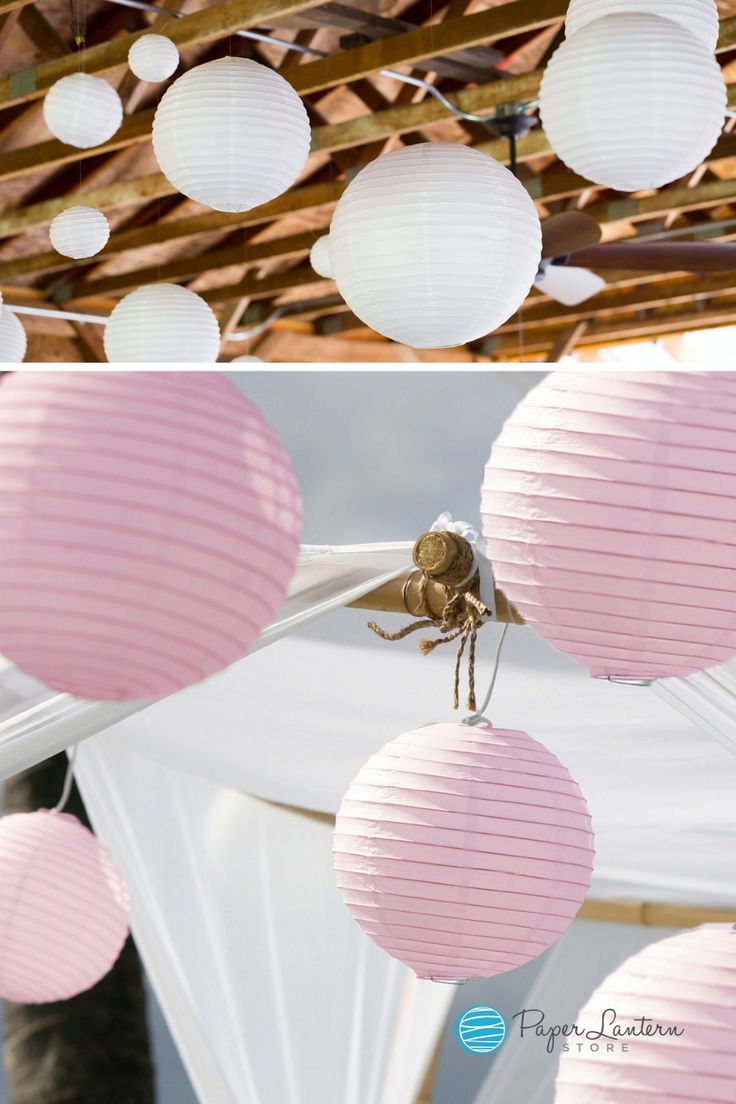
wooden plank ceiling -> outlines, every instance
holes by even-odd
[[[53,82],[79,67],[68,0],[0,0],[0,286],[9,304],[63,306],[87,313],[107,313],[123,294],[144,282],[177,281],[202,294],[218,313],[225,334],[265,322],[280,306],[284,312],[248,344],[248,351],[272,361],[494,361],[512,359],[552,360],[573,349],[736,323],[736,272],[705,278],[678,274],[605,273],[608,289],[579,307],[565,308],[534,290],[517,318],[473,346],[428,354],[393,345],[362,325],[341,300],[333,282],[316,276],[308,264],[309,247],[326,228],[346,183],[361,166],[390,149],[431,139],[467,143],[505,162],[507,145],[483,124],[460,122],[423,90],[377,75],[386,65],[429,79],[455,104],[467,112],[491,115],[500,103],[534,101],[545,62],[560,40],[567,0],[352,0],[315,6],[308,0],[228,0],[208,5],[199,0],[165,0],[182,18],[142,12],[101,0],[88,0],[82,13],[87,28],[83,62],[86,72],[103,74],[121,93],[127,117],[117,134],[104,146],[81,152],[50,138],[42,119],[42,96]],[[165,86],[140,83],[126,68],[127,51],[135,36],[155,26],[178,42],[185,68],[234,52],[280,70],[304,98],[313,125],[313,151],[297,184],[277,200],[244,214],[218,214],[177,194],[158,171],[150,141],[153,112]],[[624,197],[591,185],[561,165],[538,127],[519,143],[520,171],[543,217],[567,209],[584,209],[602,223],[605,241],[677,230],[678,239],[736,240],[736,134],[729,123],[707,166],[660,192]],[[50,248],[47,225],[71,198],[104,209],[113,229],[104,253],[82,263],[66,260]],[[26,317],[30,361],[101,361],[101,326]],[[722,0],[719,58],[736,105],[736,0]],[[232,36],[244,27],[331,53],[329,60],[301,55],[278,46]],[[224,339],[223,360],[243,353],[245,345]]]

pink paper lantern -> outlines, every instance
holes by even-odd
[[[42,810],[31,813],[13,814],[0,818],[0,998],[23,1003],[41,1003],[68,999],[90,988],[109,972],[119,955],[129,931],[127,889],[111,858],[89,830],[72,815]]]
[[[599,1031],[605,1009],[614,1009],[619,1028],[637,1028],[636,1022],[644,1016],[663,1029],[678,1028],[681,1034],[621,1037],[613,1042],[613,1052],[607,1051],[608,1040],[600,1040],[597,1051],[591,1049],[591,1042],[576,1038],[560,1061],[555,1104],[732,1104],[736,1097],[736,926],[713,924],[680,934],[648,946],[625,962],[603,982],[575,1021],[582,1030]],[[621,1042],[627,1043],[627,1052],[621,1053]],[[608,1018],[607,1034],[614,1029]]]
[[[244,656],[281,606],[296,563],[302,508],[289,457],[255,408],[226,377],[216,373],[109,372],[17,373],[3,379],[0,395],[0,650],[22,669],[55,688],[91,699],[154,700],[198,681]]]
[[[583,373],[552,373],[517,406],[493,447],[482,489],[483,528],[497,583],[533,628],[556,648],[587,666],[594,676],[638,680],[688,674],[727,661],[736,651],[736,374],[695,372],[621,373],[590,371]]]
[[[511,970],[543,953],[568,926],[582,905],[592,872],[593,840],[587,807],[578,787],[556,757],[524,732],[494,729],[489,723],[471,724],[434,724],[406,733],[383,747],[359,772],[345,795],[336,819],[334,853],[338,884],[353,917],[380,947],[412,968],[419,977],[442,980],[485,978]]]

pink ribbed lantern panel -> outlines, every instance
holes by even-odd
[[[578,912],[591,878],[593,853],[590,820],[580,789],[554,755],[523,732],[497,730],[488,725],[435,724],[407,733],[386,745],[365,764],[348,789],[337,816],[333,850],[339,888],[354,918],[379,946],[411,967],[419,977],[450,980],[490,977],[514,968],[539,955],[558,938]]]
[[[0,818],[0,998],[17,1002],[40,1003],[68,999],[96,984],[113,967],[128,934],[128,900],[126,887],[111,858],[88,829],[73,816],[42,810],[32,813],[14,814]]]
[[[193,683],[241,658],[282,605],[298,554],[301,503],[288,455],[253,405],[223,376],[216,373],[143,372],[13,373],[0,388],[0,652],[54,688],[92,699],[156,699]]]
[[[526,619],[549,643],[587,666],[595,676],[639,679],[683,675],[722,663],[736,653],[736,374],[695,372],[619,373],[590,371],[585,373],[553,373],[518,404],[493,447],[481,492],[484,532],[497,583]]]
[[[643,1016],[663,1026],[685,1029],[683,1035],[628,1038],[628,1052],[606,1052],[606,1040],[601,1040],[599,1053],[573,1048],[561,1056],[555,1104],[732,1104],[736,1098],[736,927],[728,925],[707,925],[655,943],[632,957],[602,983],[576,1020],[579,1027],[598,1030],[605,1009],[613,1009],[622,1028]]]

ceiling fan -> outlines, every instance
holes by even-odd
[[[543,239],[542,261],[535,284],[545,294],[566,306],[577,305],[599,293],[606,285],[603,278],[586,267],[623,271],[709,273],[736,270],[736,243],[696,242],[629,241],[600,244],[601,230],[597,222],[582,212],[571,211],[552,216],[542,223]]]

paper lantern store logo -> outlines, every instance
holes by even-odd
[[[492,1008],[484,1006],[474,1006],[462,1013],[455,1022],[455,1038],[460,1048],[468,1054],[477,1055],[486,1055],[498,1049],[506,1038],[506,1025],[504,1019],[499,1012]]]

